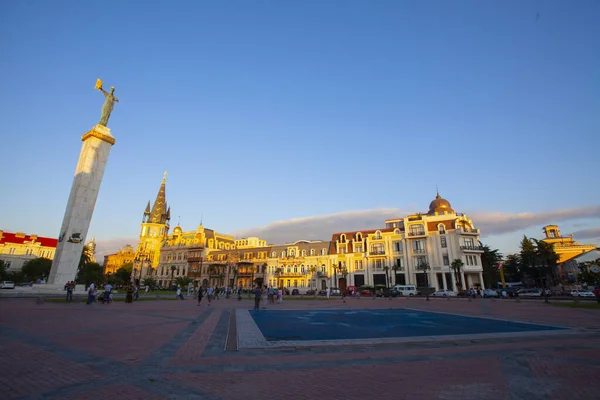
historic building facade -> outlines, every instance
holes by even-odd
[[[422,288],[430,287],[437,290],[446,289],[457,290],[474,287],[484,287],[481,257],[483,248],[479,240],[479,231],[465,214],[456,213],[448,201],[438,195],[430,204],[428,212],[387,220],[385,228],[374,230],[334,233],[330,248],[333,270],[338,276],[335,286],[342,288],[346,286],[412,284]],[[463,264],[459,270],[452,270],[451,265],[454,260],[461,260]]]
[[[562,237],[558,225],[548,225],[543,227],[544,238],[541,240],[552,245],[554,250],[559,257],[558,264],[563,263],[569,259],[592,250],[596,249],[596,245],[583,245],[574,241],[573,234],[566,237]]]
[[[0,260],[4,261],[5,266],[8,271],[19,271],[26,262],[33,259],[41,257],[51,259],[53,259],[56,248],[58,242],[56,238],[52,238],[44,237],[33,234],[26,234],[22,232],[11,233],[0,230]]]
[[[133,264],[135,256],[135,251],[131,245],[126,245],[115,253],[104,256],[104,263],[103,263],[105,275],[114,273],[120,268],[126,264]]]

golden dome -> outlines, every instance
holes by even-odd
[[[182,234],[182,230],[180,226],[178,225],[174,228],[173,233],[175,235],[180,235]]]
[[[445,199],[441,198],[438,191],[436,198],[431,202],[429,206],[429,210],[428,214],[433,215],[437,212],[454,212],[449,202]]]

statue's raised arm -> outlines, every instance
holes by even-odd
[[[102,92],[105,96],[105,102],[102,108],[102,112],[101,119],[99,125],[107,126],[109,118],[114,106],[114,103],[119,101],[114,94],[115,88],[111,86],[110,92],[106,92],[102,87],[102,82],[99,78],[96,83],[96,89]]]

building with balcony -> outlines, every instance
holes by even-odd
[[[327,287],[333,287],[331,279],[332,273],[332,262],[329,256],[329,252],[330,242],[317,240],[298,240],[298,241],[281,245],[271,246],[269,256],[266,265],[267,274],[265,278],[265,284],[275,287],[287,287],[289,290],[298,289],[302,292],[312,289],[324,290]]]
[[[385,221],[386,227],[381,229],[350,232],[342,232],[333,234],[330,247],[330,256],[335,270],[345,272],[345,276],[338,277],[336,282],[338,287],[345,286],[413,284],[424,289],[428,286],[437,290],[446,289],[457,290],[474,287],[484,287],[481,257],[483,248],[479,240],[479,231],[465,214],[456,213],[448,201],[442,198],[438,193],[435,199],[431,202],[427,213],[419,213]],[[451,267],[452,261],[458,259],[464,264],[459,271],[453,271]]]

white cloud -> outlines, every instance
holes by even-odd
[[[338,232],[372,229],[384,227],[384,220],[392,218],[405,216],[411,213],[404,210],[391,208],[357,211],[350,211],[327,215],[292,219],[283,221],[279,221],[260,227],[245,229],[232,233],[237,237],[257,236],[268,241],[269,243],[280,244],[301,239],[315,239],[330,240],[332,234]],[[571,220],[600,217],[600,206],[595,206],[576,209],[567,209],[538,213],[526,212],[522,213],[476,212],[468,214],[477,227],[481,228],[482,236],[491,236],[521,231],[527,228]]]

